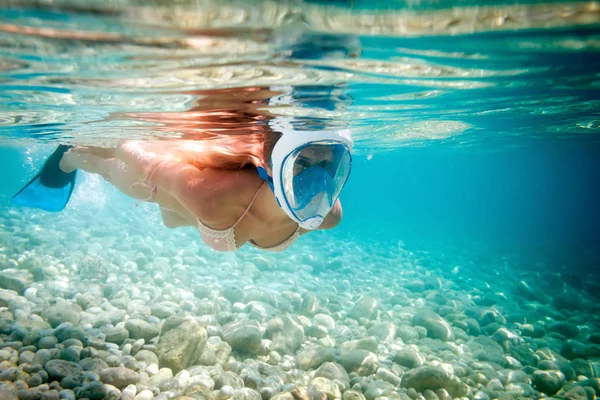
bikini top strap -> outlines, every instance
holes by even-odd
[[[232,228],[235,228],[237,224],[241,221],[248,212],[258,196],[259,193],[264,183],[263,181],[255,193],[251,201],[245,210],[237,220],[232,226]]]

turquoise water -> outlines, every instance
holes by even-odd
[[[596,2],[435,2],[255,2],[102,3],[60,2],[0,2],[0,279],[0,398],[172,399],[315,399],[374,400],[395,399],[593,398],[600,395],[600,323],[598,305],[600,139],[600,13]],[[58,143],[111,146],[124,139],[204,139],[227,135],[245,135],[264,128],[270,118],[285,118],[299,128],[351,129],[355,145],[352,175],[341,195],[344,217],[335,230],[304,235],[286,252],[271,255],[246,246],[234,254],[217,253],[205,246],[193,228],[165,229],[155,204],[137,204],[95,175],[80,173],[71,203],[59,214],[11,206],[10,198],[28,181]]]

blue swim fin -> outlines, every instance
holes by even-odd
[[[46,161],[39,173],[12,198],[12,203],[16,205],[37,208],[51,212],[58,212],[63,210],[67,204],[70,198],[74,188],[77,170],[66,174],[58,167],[63,154],[69,150],[72,146],[60,145]]]

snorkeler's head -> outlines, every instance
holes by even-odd
[[[284,129],[279,131],[284,133],[274,147],[272,152],[271,175],[265,169],[258,169],[261,176],[270,182],[273,191],[281,208],[304,229],[314,229],[318,228],[335,203],[350,174],[352,163],[352,139],[348,130],[301,131]]]

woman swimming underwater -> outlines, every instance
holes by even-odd
[[[50,211],[61,211],[71,197],[77,169],[100,175],[127,195],[142,201],[154,202],[159,205],[164,223],[168,227],[195,226],[206,244],[218,251],[235,251],[247,242],[256,247],[268,251],[282,251],[294,243],[298,236],[316,229],[331,229],[338,224],[342,216],[342,208],[338,197],[349,176],[351,168],[352,138],[347,130],[298,130],[281,128],[277,131],[268,128],[252,135],[222,136],[207,140],[180,140],[126,141],[114,148],[60,146],[48,160],[38,175],[13,198],[14,204],[40,208]]]

